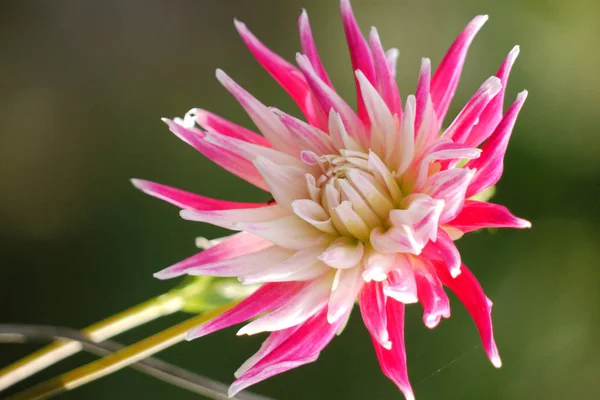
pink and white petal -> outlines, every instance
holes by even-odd
[[[429,58],[423,58],[421,64],[417,85],[415,94],[416,102],[416,110],[414,128],[415,126],[415,132],[419,132],[424,119],[428,102],[430,102],[431,70],[431,62]]]
[[[326,319],[326,310],[322,310],[303,324],[299,329],[287,331],[287,339],[279,338],[273,340],[281,343],[266,354],[234,382],[229,389],[229,397],[233,396],[245,388],[272,376],[307,363],[315,361],[324,347],[330,342],[339,330],[346,318],[341,318],[334,324],[328,323]]]
[[[285,329],[303,323],[326,306],[329,295],[331,280],[330,274],[326,274],[320,278],[307,282],[305,286],[277,309],[265,315],[260,317],[241,328],[236,335],[252,335],[260,332],[275,331]]]
[[[238,305],[206,323],[194,328],[188,332],[186,339],[191,340],[207,335],[214,332],[240,323],[277,308],[285,304],[292,299],[306,286],[306,282],[287,282],[283,283],[268,283],[262,286],[256,291],[245,299],[241,301]]]
[[[385,148],[386,137],[397,134],[396,121],[385,102],[373,85],[365,76],[362,71],[357,70],[355,74],[370,124],[371,128],[370,148],[382,155]]]
[[[277,117],[266,107],[234,81],[226,74],[222,70],[218,69],[216,73],[217,78],[226,89],[233,95],[246,111],[260,131],[277,150],[294,156],[298,156],[298,150],[289,132]]]
[[[475,36],[479,30],[488,19],[488,15],[481,15],[474,18],[465,28],[451,46],[442,60],[433,77],[431,84],[431,94],[436,114],[438,117],[438,129],[440,128],[456,90],[464,64],[469,47]]]
[[[303,184],[305,179],[306,172],[302,169],[291,166],[280,165],[264,157],[259,156],[255,159],[254,163],[266,182],[273,197],[278,204],[292,213],[293,211],[292,203],[296,200],[309,198],[309,194],[307,186]]]
[[[388,142],[387,146],[394,150],[386,155],[386,164],[391,165],[390,169],[395,171],[396,176],[399,176],[407,170],[413,161],[415,150],[415,132],[414,127],[416,107],[416,100],[413,95],[409,95],[406,101],[404,113],[400,131],[394,142]]]
[[[149,195],[168,202],[183,209],[198,210],[219,210],[234,209],[257,208],[268,204],[254,203],[245,203],[228,201],[209,198],[180,189],[140,179],[131,179],[132,183],[136,188]]]
[[[399,55],[400,54],[398,49],[396,48],[390,48],[385,53],[388,66],[388,67],[393,78],[395,79],[396,76],[397,62]]]
[[[344,269],[339,269],[336,273],[330,295],[328,305],[327,319],[330,324],[334,323],[344,316],[349,314],[364,283],[362,276],[362,269],[359,262],[354,268]]]
[[[347,171],[347,177],[350,182],[365,198],[376,214],[381,218],[385,219],[394,207],[394,205],[390,199],[386,194],[386,189],[379,184],[372,175],[359,169],[354,168]]]
[[[198,108],[194,108],[186,113],[185,119],[191,119],[206,131],[213,131],[218,133],[265,147],[271,147],[271,145],[266,138],[252,131],[227,120],[209,111]]]
[[[315,97],[327,114],[330,114],[332,109],[340,114],[346,128],[351,136],[362,146],[366,148],[368,144],[368,135],[362,123],[354,111],[334,90],[321,80],[314,70],[307,57],[301,54],[297,54],[296,60],[300,69],[303,73]]]
[[[292,215],[271,221],[265,222],[257,222],[239,223],[235,225],[236,229],[244,230],[264,238],[281,247],[293,250],[302,250],[311,247],[328,244],[333,240],[333,236],[325,234],[295,215]]]
[[[364,245],[359,241],[355,239],[346,237],[340,237],[332,242],[325,251],[324,251],[317,257],[326,264],[333,268],[342,269],[347,269],[356,266],[361,261],[364,254]]]
[[[453,140],[454,143],[465,143],[473,127],[478,124],[481,115],[485,108],[502,89],[502,84],[499,78],[493,76],[486,80],[469,101],[451,124],[442,135]]]
[[[376,84],[376,77],[372,54],[366,41],[361,32],[353,13],[349,0],[341,0],[340,7],[344,29],[349,50],[353,71],[361,70],[366,77],[372,84]],[[359,82],[356,79],[357,104],[358,114],[361,120],[368,126],[369,120],[363,100]]]
[[[244,284],[251,284],[267,282],[298,281],[305,281],[315,279],[331,269],[316,257],[325,250],[326,246],[316,246],[316,247],[303,250],[296,252],[288,258],[278,263],[264,263],[261,270],[250,275],[240,276],[240,281]]]
[[[384,283],[374,281],[365,283],[359,295],[359,304],[363,322],[371,335],[385,350],[390,350],[392,346],[387,328],[386,301],[386,297],[383,290]]]
[[[414,400],[415,398],[409,381],[407,368],[404,338],[404,314],[405,304],[393,300],[389,300],[386,305],[386,310],[389,334],[392,345],[392,349],[386,349],[372,336],[375,349],[380,365],[384,374],[401,390],[404,395],[406,400]]]
[[[265,249],[272,246],[272,243],[264,239],[246,232],[240,232],[224,239],[217,244],[207,249],[176,264],[154,274],[157,279],[167,279],[179,276],[185,274],[187,269],[195,266],[223,261]]]
[[[363,147],[349,134],[339,113],[332,109],[329,114],[328,123],[329,133],[335,146],[336,146],[338,150],[363,151]]]
[[[302,53],[307,57],[316,73],[322,81],[332,88],[333,86],[322,63],[315,44],[310,26],[308,15],[304,9],[299,18],[298,23],[300,40]]]
[[[437,260],[444,264],[453,278],[457,277],[461,272],[460,268],[461,266],[461,256],[453,241],[447,233],[442,228],[438,232],[437,242],[429,242],[423,249],[421,255],[424,259]]]
[[[465,197],[465,193],[470,182],[472,181],[475,171],[467,168],[455,168],[436,173],[427,179],[423,187],[422,191],[434,198],[444,200],[444,208],[440,216],[440,223],[445,223],[454,219],[461,209],[464,203]]]
[[[470,161],[465,167],[469,168],[473,168],[477,170],[473,179],[466,192],[468,198],[497,183],[501,176],[503,171],[503,161],[510,137],[520,111],[527,96],[527,90],[518,94],[516,101],[511,106],[492,134],[482,147],[482,154],[479,159]]]
[[[276,204],[256,208],[221,210],[182,210],[180,214],[182,218],[187,220],[208,223],[228,229],[237,230],[242,230],[237,224],[274,221],[289,214],[289,211]]]
[[[195,128],[186,128],[176,121],[164,118],[163,120],[169,127],[171,132],[190,145],[209,159],[229,172],[266,191],[268,190],[266,184],[252,163],[252,162],[236,154],[223,149],[217,146],[208,143],[203,140],[205,133]]]
[[[317,155],[334,154],[338,152],[331,138],[328,134],[317,128],[288,114],[282,112],[278,110],[273,110],[279,117],[282,122],[290,131],[300,150],[309,150],[314,151]]]
[[[404,254],[397,254],[395,262],[388,276],[388,285],[384,287],[384,293],[386,297],[390,297],[400,302],[407,304],[418,302],[417,288],[412,265],[413,258]]]
[[[365,254],[363,260],[364,269],[363,278],[366,282],[376,281],[378,282],[385,281],[396,260],[396,253],[381,253],[374,248],[372,244],[367,244],[365,248]]]
[[[518,55],[520,50],[519,46],[515,46],[509,53],[500,67],[496,75],[502,82],[502,89],[487,106],[480,116],[479,123],[474,126],[465,142],[468,146],[477,147],[487,139],[492,133],[502,118],[504,99],[505,92],[510,71]]]
[[[491,303],[485,294],[478,281],[469,269],[464,265],[461,266],[461,273],[457,278],[452,278],[448,272],[446,267],[441,263],[434,263],[438,276],[444,285],[448,287],[454,292],[470,314],[476,325],[482,340],[483,346],[488,357],[494,366],[499,368],[502,363],[494,340],[491,316]]]
[[[368,161],[367,165],[369,170],[373,175],[379,184],[386,187],[391,197],[394,202],[400,202],[402,199],[402,193],[395,178],[387,167],[378,155],[369,150]]]
[[[370,238],[371,243],[376,250],[383,253],[409,253],[417,255],[421,252],[423,246],[419,242],[411,226],[403,225],[394,226],[387,230],[381,227],[376,228],[371,231]]]
[[[382,45],[377,29],[372,27],[369,37],[369,44],[373,56],[375,72],[377,80],[377,89],[392,114],[397,116],[399,121],[402,117],[402,110],[399,90],[394,78],[395,70],[395,65],[393,69],[389,65],[388,59]]]
[[[292,207],[295,214],[319,230],[328,234],[337,235],[338,233],[333,224],[330,217],[320,204],[312,200],[306,199],[299,200],[295,200],[292,204]]]
[[[419,301],[424,309],[423,319],[424,325],[430,329],[435,328],[439,323],[442,317],[446,318],[450,318],[450,305],[449,300],[437,275],[435,269],[429,262],[421,260],[417,260],[413,263]]]
[[[448,223],[451,227],[456,228],[465,233],[484,228],[518,228],[516,229],[530,228],[531,224],[529,221],[516,217],[504,206],[491,203],[470,200],[466,200],[462,209],[455,219]]]
[[[435,241],[437,237],[438,226],[441,213],[444,207],[444,200],[434,199],[426,194],[411,194],[405,198],[403,204],[406,209],[398,209],[390,211],[390,221],[395,225],[412,225],[417,240],[423,247],[430,240]]]

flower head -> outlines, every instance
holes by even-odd
[[[186,274],[238,278],[243,284],[261,284],[260,288],[230,311],[188,333],[190,340],[251,319],[237,334],[272,332],[258,352],[242,365],[231,388],[231,394],[271,376],[312,361],[344,325],[357,298],[362,318],[372,337],[382,370],[410,400],[414,398],[407,373],[403,334],[404,304],[420,302],[424,310],[423,321],[429,329],[451,315],[445,285],[464,303],[477,325],[486,353],[495,366],[502,364],[493,337],[490,313],[492,304],[471,272],[462,263],[454,241],[467,232],[486,227],[529,228],[530,223],[514,216],[504,207],[472,198],[500,180],[508,139],[527,94],[524,90],[503,116],[504,89],[519,47],[510,52],[496,75],[486,80],[447,128],[442,129],[444,118],[455,92],[470,43],[488,16],[477,16],[458,36],[432,77],[429,59],[423,58],[416,91],[402,102],[395,80],[396,49],[385,51],[374,27],[366,40],[361,34],[348,1],[341,0],[341,12],[355,76],[358,103],[356,112],[337,94],[319,58],[305,11],[299,16],[301,51],[296,57],[297,68],[269,50],[239,20],[234,23],[245,43],[260,63],[298,104],[306,120],[298,119],[279,110],[266,107],[219,69],[216,77],[243,106],[262,136],[202,109],[192,109],[183,119],[165,120],[172,132],[229,172],[270,193],[274,201],[264,204],[242,203],[212,199],[152,182],[133,180],[138,189],[181,207],[181,217],[239,231],[209,248],[156,274],[161,280]]]

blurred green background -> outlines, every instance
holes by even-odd
[[[0,321],[82,327],[171,288],[177,281],[156,281],[152,273],[196,252],[194,237],[223,235],[223,230],[179,219],[176,209],[131,188],[129,177],[147,178],[218,198],[242,201],[266,201],[267,195],[221,170],[169,133],[159,118],[181,116],[193,106],[204,107],[250,127],[249,119],[213,76],[219,66],[265,103],[299,114],[292,102],[251,57],[233,28],[232,17],[239,17],[270,47],[291,61],[299,47],[295,22],[302,6],[308,10],[320,53],[339,92],[352,101],[353,81],[336,0],[178,0],[174,1],[110,0],[32,1],[0,1],[0,238],[1,256]],[[518,91],[527,88],[530,94],[516,127],[495,201],[509,207],[515,214],[533,221],[533,230],[472,233],[458,242],[465,263],[471,267],[495,304],[493,315],[497,340],[505,366],[496,371],[486,359],[473,324],[461,305],[452,296],[453,316],[431,332],[422,325],[420,305],[408,307],[406,337],[410,376],[418,399],[600,399],[600,350],[599,187],[600,178],[598,124],[600,77],[597,73],[600,3],[594,0],[421,1],[353,0],[353,5],[364,33],[372,24],[378,27],[385,46],[400,48],[398,80],[403,97],[414,91],[421,57],[428,56],[436,66],[451,42],[471,17],[486,12],[491,18],[473,44],[450,115],[455,114],[515,44],[521,44],[521,54],[513,70],[506,101],[511,103]],[[261,383],[252,389],[280,399],[401,399],[398,390],[381,374],[366,330],[355,311],[347,330],[322,353],[319,361]],[[234,328],[166,350],[159,357],[225,382],[233,380],[233,371],[257,349],[264,336],[236,338]],[[127,369],[65,395],[63,399],[190,399],[198,397]],[[160,320],[117,338],[128,344],[187,317],[181,314]],[[81,354],[18,385],[17,390],[93,358]],[[36,349],[37,345],[0,345],[0,365],[5,365]]]

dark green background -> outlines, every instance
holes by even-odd
[[[250,56],[233,28],[232,17],[238,17],[272,48],[291,61],[299,48],[295,22],[302,6],[308,9],[319,49],[337,89],[351,101],[353,97],[352,76],[336,1],[227,0],[149,1],[135,0],[0,1],[0,7],[0,242],[1,249],[0,322],[20,322],[82,327],[164,291],[178,282],[155,280],[152,273],[195,252],[194,236],[220,236],[224,231],[179,219],[176,209],[133,190],[129,177],[152,179],[223,199],[255,201],[266,200],[267,195],[221,170],[171,135],[159,118],[183,115],[190,108],[198,105],[249,126],[241,108],[213,77],[219,66],[265,103],[298,114],[296,107]],[[435,66],[463,26],[476,14],[487,13],[491,17],[473,45],[450,115],[456,114],[482,81],[493,74],[514,43],[522,47],[508,87],[507,103],[526,87],[530,94],[514,133],[495,200],[533,222],[533,230],[470,234],[458,242],[462,255],[494,302],[495,333],[505,366],[498,371],[486,360],[472,321],[453,296],[453,317],[431,332],[422,325],[420,305],[408,307],[406,337],[410,376],[418,399],[600,399],[600,331],[599,212],[598,112],[600,101],[599,3],[592,0],[427,1],[355,0],[353,4],[364,32],[372,25],[378,26],[385,47],[400,47],[399,82],[403,97],[414,91],[421,57],[429,56]],[[257,385],[254,390],[282,399],[401,399],[400,393],[380,372],[366,331],[356,311],[346,331],[323,352],[318,362]],[[235,328],[163,351],[162,358],[229,383],[234,370],[257,349],[263,337],[235,337]],[[195,396],[127,369],[62,397],[66,399],[191,399]],[[180,314],[121,335],[118,340],[130,343],[186,317]],[[0,345],[0,364],[6,364],[37,348],[33,345]],[[82,354],[18,386],[22,388],[93,358]]]

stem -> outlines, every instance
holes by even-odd
[[[130,308],[85,328],[81,332],[92,341],[98,343],[163,316],[179,311],[184,306],[186,298],[202,291],[206,287],[206,282],[199,280],[197,284],[174,290]],[[80,342],[69,340],[59,340],[27,356],[0,370],[0,392],[26,378],[82,350],[82,346]]]
[[[236,300],[214,309],[201,315],[198,315],[114,353],[105,357],[63,374],[55,378],[42,383],[9,398],[13,400],[37,400],[42,399],[71,390],[117,371],[139,361],[184,340],[187,332],[192,328],[202,324],[228,310],[238,304],[239,300]]]

